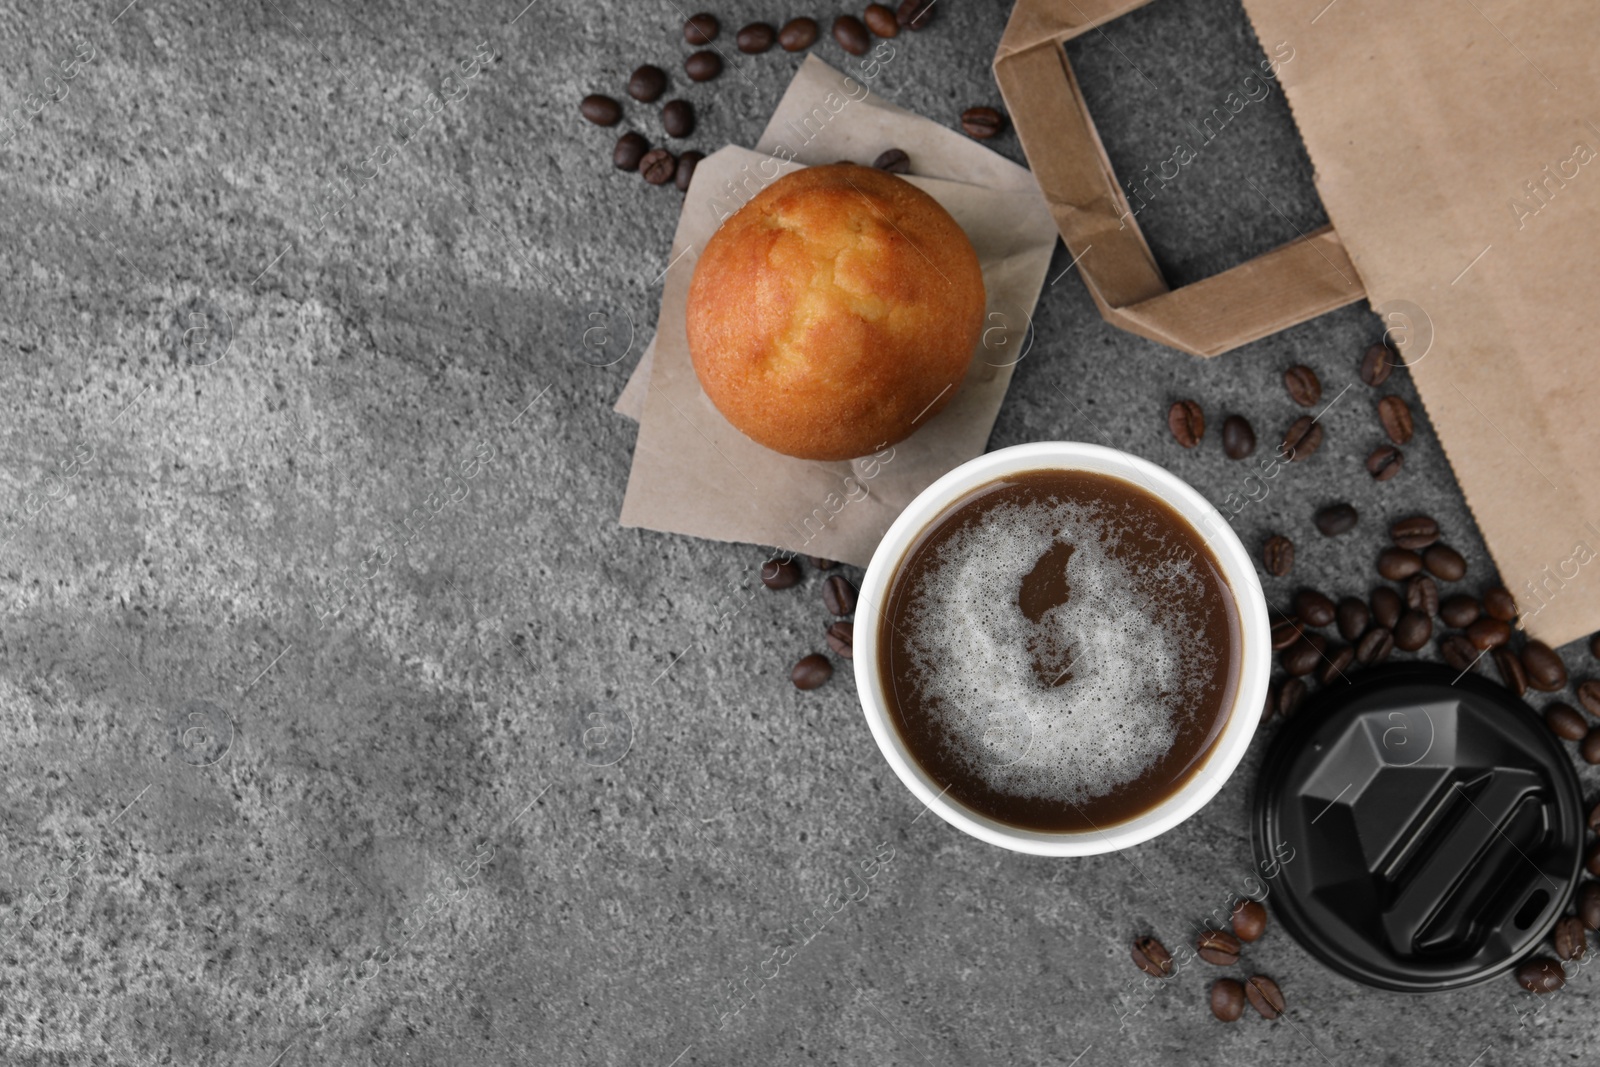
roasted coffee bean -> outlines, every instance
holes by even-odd
[[[1587,941],[1584,924],[1578,916],[1566,916],[1558,921],[1552,933],[1553,944],[1557,957],[1564,961],[1580,959],[1584,956],[1587,946]]]
[[[1440,617],[1447,625],[1459,629],[1464,629],[1479,618],[1481,613],[1477,600],[1468,594],[1456,594],[1442,601],[1440,608]]]
[[[1495,586],[1483,593],[1482,601],[1485,614],[1494,619],[1509,623],[1515,620],[1517,613],[1514,596],[1502,586]]]
[[[1581,886],[1577,899],[1576,906],[1579,917],[1586,927],[1591,930],[1600,930],[1600,882],[1587,881]]]
[[[667,85],[667,77],[664,71],[653,65],[643,65],[635,70],[628,81],[627,92],[633,99],[646,103],[653,102],[661,96]]]
[[[847,579],[837,574],[828,578],[822,588],[822,596],[825,606],[830,613],[836,616],[844,616],[853,613],[857,600],[857,588]]]
[[[1295,557],[1295,547],[1290,539],[1281,535],[1271,535],[1263,544],[1262,551],[1263,565],[1268,574],[1275,577],[1287,576],[1292,570]]]
[[[1600,765],[1600,726],[1588,731],[1580,744],[1580,754],[1585,761],[1592,765]],[[1592,863],[1590,869],[1592,873],[1597,873]]]
[[[1320,380],[1312,369],[1303,365],[1297,365],[1288,369],[1284,374],[1284,384],[1292,400],[1301,407],[1315,407],[1321,397],[1322,391]]]
[[[1365,384],[1375,388],[1381,386],[1388,378],[1394,365],[1399,361],[1393,351],[1385,344],[1373,344],[1367,349],[1361,362],[1360,377]]]
[[[686,58],[684,65],[686,73],[693,82],[705,82],[718,76],[722,70],[723,62],[721,57],[716,51],[702,50],[693,53]]]
[[[879,38],[895,38],[899,32],[899,23],[895,13],[892,9],[880,3],[873,3],[866,8],[863,18],[868,28]]]
[[[1491,618],[1481,618],[1467,628],[1466,635],[1476,649],[1483,651],[1508,643],[1511,636],[1511,628],[1507,622]]]
[[[1216,980],[1211,987],[1209,998],[1210,1009],[1214,1017],[1220,1021],[1227,1022],[1237,1021],[1241,1015],[1246,1002],[1245,988],[1236,980],[1224,977]]]
[[[737,49],[747,54],[761,54],[769,50],[777,40],[777,32],[769,23],[757,22],[741,28],[736,35],[735,41]]]
[[[1414,609],[1406,612],[1397,623],[1394,632],[1395,646],[1404,651],[1415,651],[1423,647],[1431,637],[1432,623],[1429,615]]]
[[[998,110],[986,106],[970,107],[963,112],[960,120],[963,131],[972,138],[982,140],[990,139],[1000,133],[1004,126],[1004,117]]]
[[[933,9],[936,0],[903,0],[897,10],[897,21],[900,27],[917,31],[925,28],[932,19]]]
[[[826,640],[830,648],[838,655],[846,659],[853,659],[853,624],[848,622],[836,621],[829,625],[825,633]]]
[[[1590,847],[1585,860],[1585,867],[1592,876],[1600,877],[1600,842]],[[1591,763],[1600,762],[1600,760],[1590,760]],[[1600,733],[1599,729],[1592,733]]]
[[[1236,936],[1243,942],[1255,942],[1263,935],[1268,921],[1268,913],[1263,904],[1253,899],[1245,898],[1236,902],[1231,915],[1231,925]]]
[[[1381,445],[1368,455],[1365,465],[1368,472],[1374,480],[1381,482],[1393,479],[1402,470],[1404,459],[1403,454],[1398,449],[1388,445]]]
[[[836,17],[832,25],[832,36],[847,53],[858,56],[865,54],[871,46],[871,37],[864,23],[854,15],[847,14]]]
[[[1404,445],[1410,441],[1414,432],[1413,418],[1409,407],[1403,399],[1394,395],[1387,395],[1380,400],[1377,407],[1379,420],[1385,432],[1396,445]]]
[[[1305,684],[1300,678],[1290,677],[1283,682],[1278,691],[1277,702],[1277,711],[1280,716],[1286,718],[1291,716],[1299,709],[1305,698],[1307,690]]]
[[[1458,581],[1464,576],[1467,570],[1466,562],[1459,552],[1443,544],[1433,544],[1422,552],[1423,565],[1431,574],[1444,581]]]
[[[1430,617],[1437,614],[1439,606],[1439,596],[1436,582],[1428,575],[1419,574],[1411,576],[1406,585],[1405,596],[1408,606]]]
[[[1303,589],[1296,594],[1294,601],[1295,614],[1305,624],[1316,627],[1326,626],[1333,622],[1336,616],[1336,610],[1333,601],[1318,591],[1310,589]]]
[[[1545,692],[1554,692],[1563,689],[1567,685],[1568,675],[1565,666],[1559,655],[1544,642],[1529,639],[1521,653],[1521,659],[1527,675],[1528,683],[1532,688]]]
[[[1410,550],[1394,547],[1381,550],[1377,563],[1377,571],[1383,577],[1392,581],[1401,581],[1416,574],[1422,569],[1422,560],[1420,555]]]
[[[1592,635],[1589,644],[1589,649],[1591,656],[1600,660],[1600,632],[1595,633],[1597,634]]]
[[[640,161],[639,169],[646,182],[653,185],[660,185],[672,180],[675,176],[676,160],[670,152],[661,148],[655,148],[648,152]]]
[[[789,559],[770,559],[763,564],[760,572],[761,582],[770,589],[780,590],[792,587],[801,580],[802,573],[798,564],[791,558]]]
[[[819,34],[819,29],[815,20],[807,17],[800,17],[790,21],[783,26],[778,35],[778,42],[785,51],[794,52],[809,48],[816,40]]]
[[[638,132],[627,132],[619,138],[614,148],[614,164],[618,169],[631,172],[638,170],[641,160],[649,150],[649,142]]]
[[[1269,683],[1268,689],[1264,699],[1258,722],[1258,728],[1265,725],[1276,712],[1281,684],[1279,679],[1273,678]]]
[[[684,39],[691,45],[698,46],[708,44],[718,36],[720,25],[718,20],[710,13],[700,13],[689,18],[684,25]]]
[[[1374,623],[1385,628],[1393,629],[1404,609],[1404,602],[1394,588],[1381,586],[1374,589],[1369,597]]]
[[[690,186],[695,169],[700,161],[705,158],[705,154],[697,150],[690,150],[683,153],[679,158],[674,178],[674,184],[681,191],[687,191]]]
[[[1244,983],[1247,998],[1251,1006],[1264,1018],[1270,1020],[1278,1018],[1286,1009],[1286,1003],[1280,989],[1273,980],[1264,976],[1257,975],[1250,978]]]
[[[1505,687],[1519,697],[1525,694],[1528,688],[1527,677],[1521,659],[1507,644],[1494,648],[1491,652],[1491,658],[1494,662]]]
[[[1529,992],[1544,995],[1556,992],[1565,984],[1565,974],[1561,966],[1557,961],[1544,957],[1540,957],[1521,964],[1515,971],[1517,982]]]
[[[1291,617],[1281,617],[1273,620],[1271,627],[1271,647],[1273,651],[1284,651],[1300,638],[1302,631],[1299,622]]]
[[[1438,646],[1441,657],[1448,666],[1459,671],[1466,671],[1476,663],[1481,653],[1466,637],[1460,634],[1448,634],[1440,639]]]
[[[1231,966],[1239,960],[1240,940],[1233,934],[1226,931],[1211,929],[1202,932],[1197,939],[1197,953],[1203,961],[1219,966]]]
[[[892,148],[885,151],[877,157],[873,164],[874,168],[897,174],[910,173],[910,162],[908,154],[897,148]]]
[[[1282,452],[1287,455],[1291,462],[1301,462],[1315,453],[1322,443],[1324,431],[1320,422],[1314,422],[1311,416],[1301,416],[1287,429],[1282,442]]]
[[[1550,730],[1562,739],[1575,742],[1583,740],[1588,732],[1588,726],[1582,715],[1568,705],[1557,702],[1549,705],[1544,712],[1544,719]]]
[[[1348,596],[1341,599],[1336,606],[1336,621],[1340,635],[1347,641],[1353,642],[1359,639],[1366,631],[1370,621],[1370,612],[1366,603],[1361,598]]]
[[[1577,687],[1576,694],[1580,707],[1590,715],[1600,719],[1600,680],[1591,679],[1583,682]]]
[[[619,122],[622,114],[621,105],[613,98],[598,94],[592,94],[585,97],[580,103],[580,114],[590,122],[603,127],[613,126]]]
[[[664,129],[669,136],[676,138],[688,137],[693,131],[695,124],[693,109],[689,103],[680,99],[668,102],[662,109],[661,115]]]
[[[806,656],[797,662],[791,672],[791,680],[795,687],[802,690],[810,690],[818,688],[829,680],[833,672],[832,665],[825,656],[819,653],[814,653]]]
[[[1304,635],[1280,655],[1280,661],[1286,673],[1297,679],[1311,674],[1323,660],[1322,653],[1321,635],[1308,633]]]
[[[1346,673],[1354,663],[1355,655],[1354,650],[1349,644],[1335,644],[1325,651],[1323,661],[1319,666],[1317,672],[1318,681],[1325,686],[1330,686],[1338,682],[1349,680]]]
[[[1587,819],[1587,823],[1590,831],[1600,833],[1600,803],[1598,803],[1590,809]]]
[[[1389,531],[1392,540],[1398,547],[1414,550],[1424,549],[1438,540],[1440,532],[1437,522],[1424,514],[1399,520],[1392,524]]]
[[[1229,459],[1239,460],[1245,458],[1255,451],[1257,441],[1253,428],[1247,419],[1239,415],[1235,414],[1227,417],[1222,426],[1223,451]]]
[[[1172,957],[1163,945],[1153,937],[1143,937],[1134,941],[1131,954],[1133,961],[1143,972],[1152,977],[1162,978],[1172,973]]]
[[[838,566],[836,561],[819,557],[807,556],[807,560],[815,569],[823,571],[831,570]]]
[[[1356,526],[1359,518],[1358,511],[1348,503],[1337,503],[1320,509],[1314,514],[1314,522],[1320,532],[1326,536],[1335,536],[1347,532]]]
[[[1384,662],[1392,652],[1394,647],[1393,631],[1387,628],[1378,626],[1367,631],[1362,637],[1356,649],[1356,657],[1359,662],[1369,665]]]
[[[1179,445],[1185,449],[1196,447],[1205,433],[1205,418],[1202,410],[1196,402],[1186,399],[1174,402],[1169,409],[1167,420],[1170,431]]]

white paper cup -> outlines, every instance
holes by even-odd
[[[883,755],[905,786],[925,805],[950,824],[976,838],[1013,850],[1040,855],[1081,856],[1123,849],[1158,836],[1193,815],[1215,795],[1240,762],[1258,725],[1270,678],[1270,630],[1265,601],[1253,561],[1223,517],[1187,483],[1162,468],[1128,453],[1082,442],[1042,442],[1001,449],[969,461],[934,482],[910,503],[881,540],[866,573],[857,603],[853,661],[859,694],[869,727]],[[1241,629],[1236,698],[1221,732],[1202,764],[1174,794],[1131,820],[1089,831],[1049,833],[1016,828],[980,814],[950,797],[914,759],[891,718],[884,698],[879,664],[878,628],[889,586],[907,551],[938,516],[971,491],[1009,475],[1036,470],[1086,471],[1124,479],[1162,500],[1183,516],[1208,544],[1237,603]]]

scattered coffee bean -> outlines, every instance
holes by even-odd
[[[1441,618],[1448,626],[1463,630],[1480,617],[1480,607],[1476,599],[1466,594],[1456,594],[1442,601],[1439,614]]]
[[[1591,680],[1583,681],[1577,688],[1576,693],[1579,705],[1590,715],[1600,719],[1600,680]]]
[[[1568,705],[1557,702],[1549,705],[1544,712],[1545,722],[1552,732],[1564,740],[1575,742],[1583,740],[1588,732],[1587,724],[1582,715]]]
[[[628,132],[621,136],[616,143],[614,150],[614,164],[618,169],[631,172],[638,170],[642,158],[649,150],[649,142],[638,132]]]
[[[1592,657],[1600,660],[1600,632],[1595,633],[1597,634],[1592,635],[1589,644],[1589,650]]]
[[[1404,457],[1398,449],[1388,445],[1381,445],[1368,455],[1365,465],[1368,472],[1375,481],[1384,482],[1395,478],[1403,467]]]
[[[858,56],[865,54],[871,46],[871,36],[862,21],[854,15],[846,14],[837,17],[832,24],[832,36],[847,53]]]
[[[1290,539],[1281,535],[1272,535],[1263,543],[1262,554],[1264,568],[1270,576],[1281,577],[1288,575],[1293,567],[1295,556],[1295,547]]]
[[[783,26],[778,35],[778,42],[785,51],[796,52],[810,47],[816,40],[819,34],[818,24],[812,19],[805,16],[790,21]]]
[[[1286,1009],[1286,1004],[1280,989],[1273,980],[1264,976],[1257,975],[1250,978],[1244,983],[1247,998],[1251,1006],[1264,1018],[1270,1020],[1278,1018]]]
[[[1473,646],[1481,651],[1490,649],[1507,643],[1511,636],[1511,627],[1504,621],[1492,618],[1481,618],[1467,628],[1466,634]]]
[[[992,107],[980,106],[966,109],[961,116],[961,125],[964,132],[973,139],[986,140],[992,138],[1001,132],[1004,126],[1004,118],[1000,112]]]
[[[1197,939],[1197,953],[1202,960],[1217,966],[1230,966],[1238,962],[1240,950],[1240,940],[1233,934],[1226,931],[1211,929],[1202,932]]]
[[[879,155],[873,164],[875,168],[897,174],[910,173],[910,162],[908,154],[897,148],[891,148]]]
[[[1294,601],[1295,615],[1306,624],[1315,627],[1327,626],[1335,620],[1336,610],[1333,601],[1320,592],[1310,589],[1303,589],[1296,594]]]
[[[1526,693],[1528,686],[1527,677],[1522,663],[1516,652],[1511,649],[1509,645],[1502,645],[1493,649],[1491,655],[1504,686],[1518,697],[1522,697]]]
[[[831,570],[838,566],[837,561],[817,557],[807,556],[807,560],[815,569],[823,571]]]
[[[1404,580],[1418,573],[1423,567],[1422,557],[1414,551],[1395,547],[1390,547],[1382,550],[1378,558],[1377,571],[1383,577],[1392,581]]]
[[[580,114],[590,122],[603,127],[613,126],[619,122],[622,114],[621,105],[613,98],[598,94],[592,94],[585,97],[580,103]]]
[[[1234,932],[1239,939],[1245,942],[1256,942],[1264,933],[1268,920],[1268,912],[1262,903],[1245,897],[1237,902],[1232,912],[1231,923]]]
[[[1423,565],[1431,574],[1444,581],[1459,581],[1467,572],[1467,565],[1460,553],[1444,544],[1433,544],[1422,552]]]
[[[1600,726],[1588,731],[1580,744],[1580,754],[1585,761],[1592,765],[1600,765]],[[1592,874],[1595,870],[1592,863],[1590,868]]]
[[[1565,666],[1559,655],[1545,643],[1537,640],[1529,640],[1521,651],[1521,659],[1526,672],[1529,686],[1544,692],[1556,692],[1566,687],[1568,677]]]
[[[1370,612],[1366,603],[1358,597],[1347,596],[1341,599],[1336,606],[1336,622],[1341,636],[1347,641],[1353,642],[1359,639],[1366,631],[1370,621]]]
[[[1387,395],[1380,400],[1377,407],[1379,420],[1385,432],[1396,445],[1404,445],[1410,441],[1414,432],[1414,424],[1410,408],[1403,399],[1394,395]]]
[[[1428,615],[1414,609],[1406,612],[1397,623],[1394,632],[1395,646],[1404,651],[1415,651],[1423,647],[1431,637],[1432,623]]]
[[[703,82],[713,79],[721,72],[723,64],[721,55],[708,49],[692,53],[685,61],[685,70],[689,78],[695,82]]]
[[[1277,711],[1280,716],[1286,718],[1291,716],[1299,709],[1305,698],[1307,690],[1305,683],[1299,678],[1291,677],[1284,681],[1278,691],[1277,706]]]
[[[1441,638],[1438,646],[1441,657],[1447,665],[1458,671],[1466,671],[1474,665],[1480,656],[1480,651],[1462,634],[1450,634]]]
[[[1314,522],[1320,532],[1326,536],[1336,536],[1347,532],[1356,526],[1359,518],[1358,511],[1348,503],[1337,503],[1320,508],[1315,514]]]
[[[1419,574],[1411,576],[1406,585],[1405,596],[1408,606],[1430,617],[1437,614],[1439,606],[1439,596],[1436,582],[1428,575]]]
[[[683,153],[679,158],[674,178],[675,187],[682,191],[687,191],[690,186],[694,172],[699,162],[705,158],[705,154],[697,150],[690,150]]]
[[[822,588],[822,595],[825,606],[830,613],[836,616],[844,616],[853,613],[857,600],[857,588],[848,580],[838,574],[828,578]]]
[[[693,109],[689,103],[680,99],[668,102],[662,109],[662,120],[665,131],[670,137],[681,138],[689,136],[693,131],[695,124]]]
[[[1392,524],[1389,531],[1392,540],[1398,547],[1414,550],[1424,549],[1438,540],[1440,532],[1437,522],[1424,514],[1399,520]]]
[[[1600,802],[1590,808],[1587,820],[1587,824],[1591,832],[1595,832],[1600,833]]]
[[[1245,458],[1254,452],[1257,444],[1256,436],[1249,421],[1242,416],[1236,414],[1226,417],[1222,427],[1222,437],[1224,453],[1229,459],[1238,460]]]
[[[1298,621],[1291,617],[1278,617],[1273,620],[1271,627],[1271,649],[1276,652],[1285,650],[1300,638],[1302,630]]]
[[[1600,930],[1600,883],[1587,880],[1579,890],[1576,906],[1579,917],[1586,927],[1591,930]]]
[[[1325,651],[1323,661],[1317,669],[1317,679],[1323,686],[1330,686],[1338,682],[1349,680],[1346,673],[1352,667],[1355,657],[1354,649],[1350,645],[1336,644]]]
[[[897,21],[900,27],[918,31],[926,27],[931,21],[935,0],[903,0],[897,10]]]
[[[667,77],[664,71],[653,65],[643,65],[635,70],[630,77],[627,87],[628,94],[637,101],[646,103],[653,102],[661,96],[667,85]]]
[[[1509,623],[1516,619],[1517,611],[1514,598],[1504,587],[1496,586],[1486,591],[1482,598],[1484,612],[1491,618]]]
[[[1554,948],[1558,959],[1566,961],[1580,959],[1584,956],[1587,946],[1587,940],[1583,921],[1578,916],[1566,916],[1558,921],[1552,934]]]
[[[698,46],[708,44],[718,36],[720,25],[718,20],[710,13],[700,13],[689,18],[684,25],[684,38],[691,45]]]
[[[747,54],[761,54],[769,50],[777,40],[777,32],[769,23],[757,22],[741,28],[736,35],[735,41],[737,49]]]
[[[1322,391],[1320,380],[1312,369],[1303,365],[1297,365],[1288,369],[1284,374],[1284,384],[1292,400],[1301,407],[1315,407],[1321,397]]]
[[[1590,847],[1585,860],[1585,867],[1592,876],[1600,877],[1600,842]],[[1592,759],[1591,763],[1600,762]]]
[[[1323,660],[1321,646],[1318,640],[1321,635],[1307,633],[1281,654],[1280,661],[1286,673],[1293,677],[1298,678],[1310,675]]]
[[[1153,937],[1143,937],[1134,941],[1132,948],[1132,959],[1138,968],[1149,976],[1160,978],[1168,976],[1172,971],[1172,957],[1163,945]]]
[[[1244,987],[1236,980],[1224,977],[1216,980],[1210,989],[1210,1009],[1214,1017],[1220,1021],[1227,1022],[1237,1021],[1241,1016],[1246,1000]]]
[[[1356,649],[1356,659],[1363,664],[1375,664],[1385,661],[1394,649],[1393,631],[1380,625],[1367,631],[1362,637]]]
[[[806,656],[797,662],[791,672],[791,681],[798,689],[805,690],[815,689],[826,683],[831,677],[833,670],[832,665],[825,656],[819,653],[814,653]]]
[[[853,624],[848,622],[836,621],[829,625],[825,633],[826,640],[830,648],[838,655],[846,659],[853,659]]]
[[[1565,975],[1561,966],[1557,961],[1544,957],[1540,957],[1521,964],[1515,972],[1518,983],[1529,992],[1543,995],[1553,993],[1561,989],[1565,982]]]
[[[1186,399],[1174,402],[1169,409],[1167,420],[1170,431],[1179,445],[1186,449],[1196,447],[1205,433],[1205,418],[1202,410],[1196,402]]]
[[[1269,681],[1268,688],[1258,720],[1258,729],[1266,724],[1276,712],[1281,688],[1281,680],[1274,678]]]
[[[1287,454],[1290,462],[1301,462],[1315,453],[1322,443],[1324,432],[1320,422],[1314,422],[1311,416],[1301,416],[1287,429],[1282,442],[1282,451]]]
[[[639,169],[646,182],[653,185],[660,185],[672,180],[676,170],[676,160],[670,152],[661,148],[654,148],[640,160]]]
[[[791,558],[789,559],[770,559],[763,564],[760,573],[761,581],[769,589],[780,590],[792,587],[801,580],[802,573],[798,564]]]
[[[1375,388],[1381,386],[1388,378],[1394,365],[1399,361],[1396,355],[1386,344],[1373,344],[1367,349],[1361,362],[1360,377],[1365,384]]]
[[[1374,589],[1369,598],[1374,621],[1380,626],[1391,629],[1396,625],[1404,607],[1404,603],[1398,593],[1391,587],[1381,586]]]
[[[899,32],[899,23],[895,13],[892,9],[880,3],[873,3],[866,8],[863,18],[868,28],[879,38],[895,38]]]

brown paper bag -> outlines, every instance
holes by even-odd
[[[1108,321],[1196,355],[1215,355],[1366,295],[1389,322],[1505,583],[1516,596],[1529,634],[1557,646],[1600,627],[1600,375],[1589,335],[1600,233],[1600,63],[1593,45],[1599,21],[1588,0],[1517,6],[1368,0],[1243,0],[1269,58],[1280,41],[1295,50],[1293,62],[1276,70],[1316,169],[1316,184],[1333,225],[1204,282],[1169,291],[1136,225],[1077,89],[1061,44],[1149,1],[1137,0],[1019,0],[994,61],[996,74],[1027,156],[1090,291]]]

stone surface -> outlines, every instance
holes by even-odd
[[[15,1064],[983,1063],[1100,1064],[1544,1063],[1585,1057],[1597,1036],[1585,973],[1539,1005],[1510,979],[1425,1000],[1371,991],[1328,973],[1276,928],[1247,950],[1249,972],[1274,976],[1291,1006],[1285,1021],[1217,1025],[1205,1010],[1211,974],[1189,968],[1147,993],[1127,952],[1147,932],[1176,946],[1239,891],[1251,867],[1245,815],[1261,744],[1213,803],[1178,831],[1122,855],[1059,862],[1005,854],[925,817],[873,748],[847,670],[811,694],[787,682],[796,658],[825,648],[818,574],[780,594],[759,586],[760,549],[620,529],[616,522],[636,429],[609,407],[649,333],[680,194],[612,169],[611,144],[627,128],[660,140],[658,112],[625,99],[628,72],[657,62],[700,119],[689,149],[752,142],[801,56],[736,54],[732,30],[787,14],[747,2],[716,7],[731,68],[702,86],[682,77],[681,8],[619,1],[341,6],[114,0],[110,4],[5,5],[0,280],[0,600],[0,1049]],[[1305,362],[1325,383],[1327,442],[1233,520],[1252,551],[1272,531],[1300,545],[1294,574],[1266,582],[1274,602],[1311,583],[1334,595],[1365,590],[1386,522],[1419,509],[1434,513],[1473,567],[1462,589],[1489,584],[1493,567],[1405,373],[1389,383],[1420,415],[1400,478],[1374,485],[1360,463],[1382,436],[1357,361],[1383,327],[1362,304],[1206,362],[1107,328],[1060,252],[992,446],[1068,437],[1105,442],[1164,463],[1222,505],[1250,469],[1221,455],[1221,417],[1247,413],[1266,450],[1296,414],[1280,374]],[[1137,11],[1071,51],[1119,171],[1154,167],[1262,58],[1237,5],[1174,0]],[[1161,260],[1180,282],[1226,267],[1323,221],[1287,108],[1277,91],[1249,107],[1139,216]],[[878,90],[952,126],[967,106],[1000,104],[988,68],[1009,5],[945,0],[926,31],[901,34]],[[1190,453],[1170,441],[1163,413],[1180,396],[1200,401],[1214,430]],[[1362,511],[1357,533],[1323,540],[1310,516],[1338,498]],[[576,106],[591,91],[624,100],[618,128],[587,125]],[[1561,651],[1575,679],[1598,667],[1576,644]],[[847,57],[825,36],[814,51],[836,65]],[[990,144],[1020,159],[1011,132]]]

